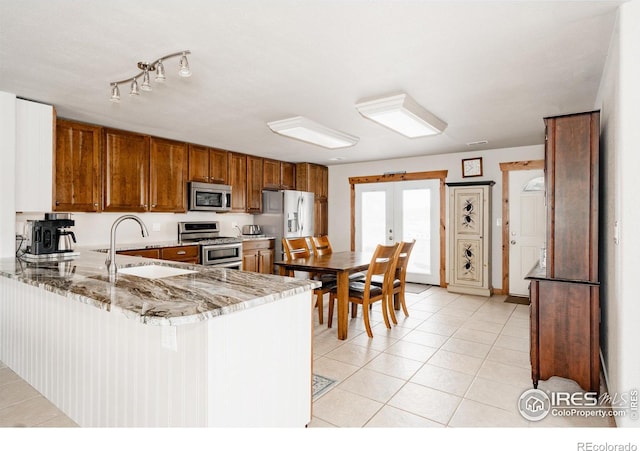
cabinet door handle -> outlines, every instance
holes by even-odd
[[[58,202],[57,200],[55,203],[56,206],[59,206],[60,204],[59,200]]]
[[[98,203],[94,203],[94,205],[93,203],[94,207],[98,207]]]
[[[155,208],[157,207],[157,204],[151,204],[153,205],[150,207]]]

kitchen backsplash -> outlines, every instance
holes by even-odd
[[[163,213],[133,213],[145,223],[149,232],[149,237],[143,238],[140,233],[140,227],[133,221],[125,221],[117,229],[117,243],[122,244],[167,241],[177,240],[177,223],[184,221],[219,221],[221,229],[220,236],[237,236],[241,232],[233,226],[237,224],[240,229],[245,225],[254,223],[253,215],[241,213],[237,214],[233,213],[188,212],[184,214]],[[111,226],[116,219],[126,213],[72,213],[72,219],[76,221],[73,228],[77,241],[77,246],[109,246]],[[33,219],[44,219],[44,212],[37,214],[16,213],[16,234],[23,234],[25,221]]]

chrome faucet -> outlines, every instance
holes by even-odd
[[[122,222],[127,219],[131,219],[137,221],[141,228],[142,237],[150,236],[145,225],[140,218],[134,215],[124,215],[116,219],[111,227],[110,242],[109,252],[105,263],[107,267],[110,276],[115,276],[117,270],[115,262],[115,257],[116,253],[115,249],[116,245],[116,234],[117,226]]]

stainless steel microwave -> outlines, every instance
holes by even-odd
[[[231,210],[231,203],[232,187],[228,185],[213,184],[198,182],[189,182],[189,211],[211,211],[222,212]]]

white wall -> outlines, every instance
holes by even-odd
[[[602,109],[603,162],[604,180],[608,182],[604,190],[604,217],[601,223],[604,227],[601,234],[602,248],[601,252],[606,266],[601,269],[603,286],[603,318],[602,331],[603,353],[609,393],[614,394],[628,393],[632,389],[637,389],[640,381],[640,353],[636,350],[640,339],[640,305],[637,294],[637,256],[640,249],[640,236],[637,232],[637,225],[640,221],[640,210],[635,206],[638,193],[638,169],[640,165],[640,153],[637,146],[640,141],[640,83],[640,2],[623,3],[619,10],[617,29],[612,39],[609,58],[603,76],[596,107]],[[639,427],[640,420],[627,417],[616,418],[617,425]],[[618,242],[614,242],[615,226],[618,222]]]
[[[600,241],[599,260],[601,289],[600,294],[601,317],[600,338],[603,369],[608,387],[619,386],[619,381],[615,382],[619,374],[620,356],[620,340],[618,323],[620,316],[621,299],[618,295],[619,281],[619,247],[614,241],[616,223],[619,219],[620,203],[620,183],[619,166],[617,162],[619,151],[617,144],[620,135],[619,124],[619,77],[620,55],[618,23],[613,33],[595,108],[600,110],[601,133],[600,176]]]
[[[492,198],[492,284],[494,288],[502,288],[502,228],[496,225],[502,214],[502,174],[499,163],[532,160],[540,160],[544,158],[544,144],[539,145],[481,151],[436,155],[370,162],[329,166],[329,234],[334,250],[350,250],[350,192],[349,177],[358,176],[379,175],[387,172],[404,171],[408,173],[429,171],[448,170],[447,182],[491,180],[495,181]],[[471,179],[463,179],[461,172],[461,159],[476,157],[483,156],[483,177],[475,177]],[[544,118],[540,118],[541,137],[544,132]]]
[[[119,225],[117,232],[117,244],[142,243],[173,241],[177,240],[177,223],[181,221],[220,221],[221,236],[237,236],[240,232],[232,227],[235,222],[240,228],[246,224],[253,224],[253,215],[247,214],[223,213],[190,212],[185,214],[159,213],[143,213],[135,214],[146,224],[150,236],[142,239],[139,225],[133,221],[126,221]],[[77,246],[95,246],[99,248],[108,247],[110,238],[110,230],[114,220],[126,213],[73,213],[72,218],[75,222],[74,232],[78,241]],[[28,219],[43,219],[45,212],[30,214],[19,213],[16,217],[16,229],[18,233],[22,233],[24,226],[24,221]]]
[[[0,91],[0,206],[0,258],[10,257],[15,255],[15,150],[16,126],[16,95]]]

